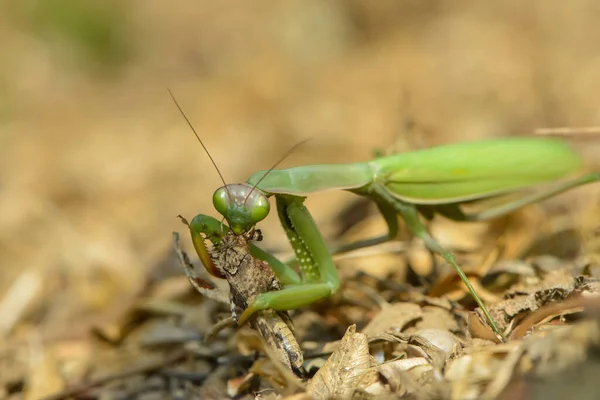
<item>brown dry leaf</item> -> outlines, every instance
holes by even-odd
[[[281,354],[272,344],[267,342],[267,338],[255,330],[245,327],[237,331],[236,338],[236,343],[241,354],[245,354],[249,355],[259,351],[265,354],[267,358],[261,358],[255,361],[249,371],[258,377],[262,377],[274,387],[280,389],[284,394],[291,393],[304,389],[303,385],[299,378],[289,370],[289,361],[281,358]]]
[[[306,388],[307,392],[315,399],[342,398],[347,398],[351,396],[355,390],[366,387],[370,382],[364,379],[371,366],[367,336],[361,333],[356,333],[356,326],[352,325],[347,330],[338,347],[328,359],[323,366],[310,381]]]
[[[444,378],[450,382],[452,390],[451,398],[458,399],[477,399],[481,398],[485,385],[494,380],[499,372],[502,368],[509,354],[519,348],[519,343],[510,343],[508,344],[471,348],[465,354],[450,361],[445,369]],[[511,358],[509,361],[514,364],[514,362]]]
[[[43,282],[43,276],[37,271],[29,270],[22,273],[16,278],[7,291],[0,299],[0,314],[2,317],[0,320],[0,338],[4,338],[20,320],[25,313],[30,310],[33,304],[40,300]]]
[[[459,332],[461,328],[459,324],[459,317],[455,314],[446,309],[434,306],[422,306],[421,311],[422,313],[421,320],[416,322],[414,328],[408,327],[406,331],[408,333],[413,333],[413,329],[415,331],[431,328],[445,330],[452,332]]]
[[[590,356],[589,347],[597,347],[600,342],[600,325],[598,319],[591,319],[569,326],[557,327],[550,332],[542,336],[538,335],[532,335],[524,340],[525,353],[519,364],[521,371],[525,373],[533,373],[538,376],[546,376],[559,372],[584,360]]]
[[[520,282],[528,280],[537,280],[535,268],[530,263],[520,260],[504,260],[495,263],[488,272],[484,278],[487,283],[487,287],[491,290],[497,292],[502,292],[514,285]]]
[[[545,257],[544,260],[537,260],[543,262],[533,265],[535,276],[530,276],[525,279],[520,281],[514,285],[505,293],[505,297],[512,297],[516,295],[528,294],[549,288],[556,287],[562,287],[566,290],[571,290],[574,284],[572,267],[570,264],[560,261],[557,262],[555,258],[551,258]]]
[[[359,271],[381,279],[385,279],[391,274],[400,274],[407,268],[402,258],[397,255],[403,251],[405,246],[401,243],[397,242],[389,242],[384,244],[334,256],[336,263],[345,274],[349,274]]]
[[[596,299],[596,303],[600,297],[596,292],[593,297],[589,296],[581,296],[556,304],[552,304],[552,303],[542,307],[531,313],[511,332],[510,338],[513,339],[523,338],[531,329],[539,329],[539,327],[545,324],[551,324],[557,318],[564,318],[566,315],[584,312],[586,304],[588,305]]]
[[[418,240],[413,240],[410,245],[406,252],[406,256],[411,268],[417,276],[425,277],[431,274],[434,268],[434,260],[431,253],[424,245],[422,241]]]
[[[229,397],[234,398],[239,397],[250,390],[251,386],[256,382],[256,375],[251,372],[242,376],[230,379],[227,382],[227,388],[226,392]]]
[[[201,336],[197,330],[188,327],[175,325],[173,322],[166,319],[160,319],[156,318],[148,321],[141,327],[135,333],[137,344],[148,347],[156,346],[175,345],[181,345],[188,341],[194,341],[201,340]]]
[[[378,360],[391,357],[414,358],[424,358],[435,368],[440,372],[448,360],[458,354],[465,342],[448,331],[437,329],[424,329],[413,335],[406,335],[402,333],[393,332],[385,333],[375,336],[370,339],[370,343],[382,343],[387,345],[387,352],[378,350],[378,346],[373,346],[372,350],[374,357]],[[382,349],[386,349],[385,345]],[[390,352],[390,348],[394,349]]]
[[[403,303],[396,303],[382,309],[378,314],[374,316],[368,324],[362,329],[362,333],[371,337],[383,333],[391,331],[402,332],[408,324],[413,323],[422,318],[422,311],[420,306],[415,304],[402,302]]]
[[[412,394],[416,394],[426,398],[433,394],[431,389],[435,384],[434,369],[424,357],[415,357],[408,359],[400,359],[382,364],[373,369],[370,374],[378,377],[370,385],[364,388],[364,392],[377,398],[386,398],[391,395],[398,396],[404,396]]]
[[[445,297],[453,301],[458,301],[467,296],[469,296],[468,291],[461,279],[455,271],[451,271],[437,280],[430,289],[428,295],[434,297]],[[486,302],[493,303],[499,301],[500,299],[497,295],[491,292],[481,285],[480,282],[482,275],[478,269],[472,268],[463,268],[463,272],[467,275],[471,284],[475,289],[481,298]]]
[[[345,272],[356,271],[361,271],[378,278],[384,279],[393,273],[402,274],[406,269],[406,262],[404,257],[399,257],[398,253],[404,252],[408,246],[399,240],[395,241],[336,255],[335,260]],[[356,222],[348,226],[337,242],[342,243],[353,243],[366,238],[376,237],[386,233],[388,228],[386,223],[374,206],[373,202],[366,202],[362,199],[357,199],[341,212],[339,225],[346,225],[349,220]],[[366,217],[356,221],[358,215],[367,213]]]
[[[527,316],[527,312],[533,311],[550,302],[558,302],[566,299],[571,296],[577,291],[589,291],[596,292],[599,290],[595,279],[572,277],[564,269],[551,272],[545,276],[541,282],[526,287],[523,285],[519,284],[519,292],[515,291],[511,294],[507,292],[507,299],[490,306],[489,311],[501,329],[505,329],[511,325],[518,323],[517,317],[523,318]]]
[[[515,340],[508,343],[493,346],[473,347],[467,349],[465,354],[451,361],[446,369],[445,376],[452,384],[452,397],[461,399],[494,398],[501,394],[514,375],[526,374],[531,376],[546,377],[580,364],[587,358],[591,356],[590,347],[597,348],[600,341],[600,323],[596,317],[573,325],[549,325],[547,331],[534,333],[523,340]],[[585,308],[597,316],[599,307],[598,301],[594,299],[585,299]]]
[[[527,207],[526,209],[518,210],[502,218],[497,219],[490,222],[490,233],[498,238],[497,242],[501,243],[503,259],[509,259],[520,258],[531,245],[534,240],[545,232],[545,228],[544,224],[547,220],[547,215],[538,207]]]
[[[471,253],[475,252],[482,247],[482,238],[486,236],[489,224],[485,222],[458,223],[445,218],[436,218],[430,228],[430,232],[439,242],[443,246],[454,251],[466,252]]]
[[[227,366],[219,366],[209,375],[200,388],[194,390],[197,399],[222,399],[228,388],[225,378],[228,376],[229,371]]]
[[[278,392],[283,395],[299,392],[304,392],[304,385],[302,381],[280,362],[276,359],[277,355],[267,346],[262,347],[269,358],[261,358],[255,361],[249,371],[259,377],[264,378],[264,382],[268,382],[273,388],[277,388]]]
[[[477,309],[468,314],[468,331],[472,338],[479,339],[496,343],[501,343],[502,339],[494,332],[487,322],[486,318],[481,309]],[[499,322],[495,319],[496,323]]]
[[[54,356],[53,349],[49,346],[42,347],[42,343],[36,343],[31,348],[31,366],[29,371],[31,378],[25,390],[24,400],[37,400],[60,390],[64,387],[65,383],[62,378],[60,373],[58,360]]]
[[[279,396],[274,397],[278,400],[312,400],[311,396],[307,393],[300,393],[291,395],[282,398]],[[255,400],[260,400],[263,398],[261,394],[262,393],[257,393],[256,396]]]
[[[447,331],[439,329],[423,329],[410,336],[408,343],[408,353],[410,356],[412,352],[424,357],[440,372],[448,360],[456,355],[460,351],[461,345],[461,341],[454,335]]]

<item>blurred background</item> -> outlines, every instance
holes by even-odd
[[[372,158],[375,150],[408,150],[457,141],[533,133],[536,128],[600,125],[600,3],[593,0],[562,2],[508,0],[488,2],[366,0],[218,1],[25,0],[0,3],[0,292],[0,335],[34,334],[34,338],[73,337],[85,334],[91,325],[113,313],[144,284],[148,272],[170,252],[172,230],[185,231],[176,215],[215,214],[211,202],[212,193],[222,182],[167,93],[171,89],[206,144],[227,182],[244,181],[252,172],[268,168],[297,142],[311,138],[283,162],[283,167],[313,163],[356,162]],[[332,193],[310,197],[308,205],[326,235],[333,231],[333,219],[353,195]],[[277,249],[286,244],[275,214],[263,224],[267,247]],[[600,141],[574,139],[572,144],[594,165]],[[569,198],[588,200],[594,188],[580,188]]]

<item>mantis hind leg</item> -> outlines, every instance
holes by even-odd
[[[554,184],[533,194],[525,196],[513,201],[494,207],[486,209],[480,212],[468,214],[462,212],[457,205],[455,212],[449,213],[437,211],[448,218],[457,221],[482,221],[499,217],[510,213],[524,206],[544,200],[569,190],[573,188],[597,181],[600,181],[600,173],[590,173],[576,178]]]
[[[360,249],[385,243],[395,238],[398,234],[398,222],[397,211],[392,207],[386,203],[379,200],[380,199],[375,199],[379,210],[381,214],[384,218],[388,226],[388,234],[368,239],[337,246],[331,248],[331,254],[337,254],[344,253]]]
[[[428,249],[438,254],[455,269],[457,273],[484,314],[494,332],[502,337],[502,333],[491,316],[485,305],[469,281],[466,275],[458,265],[453,254],[448,251],[439,244],[429,233],[419,217],[419,213],[415,205],[405,203],[396,199],[388,193],[383,187],[375,186],[374,190],[377,194],[400,214],[408,227],[414,234],[422,240]]]
[[[330,296],[339,289],[340,281],[336,267],[321,234],[312,217],[303,204],[304,198],[290,195],[277,195],[276,199],[278,212],[282,225],[297,256],[302,276],[301,282],[286,285],[282,290],[263,293],[257,296],[239,318],[238,324],[243,324],[257,311],[268,309],[281,310],[286,310],[303,307]]]

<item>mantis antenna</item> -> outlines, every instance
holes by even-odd
[[[293,146],[276,162],[270,167],[267,171],[257,182],[252,188],[244,200],[244,206],[247,200],[252,193],[258,186],[267,176],[271,172],[299,147],[311,139],[312,138],[307,138],[297,143]]]
[[[224,178],[217,165],[210,153],[197,132],[184,112],[175,98],[171,90],[168,87],[168,91],[173,101],[181,114],[193,132],[208,156],[210,160],[215,168],[220,178],[221,179],[229,197],[230,201],[233,201],[230,193],[227,187],[227,183],[225,182]]]

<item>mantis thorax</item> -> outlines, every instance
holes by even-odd
[[[251,229],[268,215],[270,207],[267,197],[261,191],[255,187],[247,184],[228,184],[216,190],[213,196],[213,204],[215,208],[227,221],[232,231],[237,235],[243,234]]]

